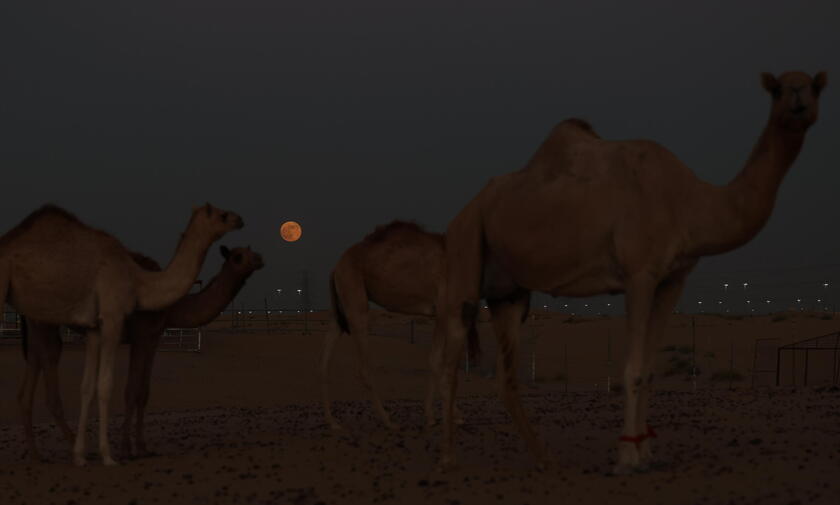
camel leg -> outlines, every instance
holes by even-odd
[[[118,463],[112,458],[108,436],[110,400],[113,387],[113,381],[116,353],[120,339],[123,322],[122,317],[117,320],[107,319],[102,321],[101,344],[97,390],[99,409],[99,448],[104,466],[113,466]]]
[[[32,410],[34,395],[41,369],[41,358],[35,345],[30,345],[26,365],[24,380],[20,387],[17,399],[20,411],[21,419],[24,429],[29,458],[32,462],[40,462],[42,459],[36,448],[32,417]]]
[[[445,341],[445,336],[439,329],[440,325],[436,324],[434,329],[434,333],[432,343],[432,347],[429,358],[430,369],[424,405],[424,411],[427,429],[434,426],[436,422],[434,412],[434,398],[436,390],[440,387],[440,375],[442,371],[442,364]],[[453,405],[453,422],[457,425],[464,425],[464,418],[462,413],[456,405]]]
[[[64,414],[63,403],[60,394],[58,376],[58,365],[61,355],[63,345],[60,333],[60,327],[52,327],[51,335],[46,341],[47,346],[46,351],[47,360],[44,368],[45,390],[46,403],[65,439],[71,446],[74,439],[74,435],[67,422]]]
[[[85,452],[86,432],[90,406],[95,393],[96,379],[98,374],[101,336],[98,330],[89,330],[86,336],[86,347],[85,364],[81,386],[81,398],[79,420],[73,452],[74,454],[74,464],[78,466],[86,466]]]
[[[126,408],[123,425],[121,429],[122,435],[121,448],[121,452],[124,458],[128,458],[132,455],[131,432],[132,421],[134,418],[135,410],[138,402],[138,398],[143,372],[143,361],[144,351],[138,342],[132,341],[130,352],[130,361],[127,381],[124,393],[125,408]]]
[[[499,381],[499,392],[520,433],[532,453],[540,465],[546,464],[546,456],[544,446],[528,420],[523,408],[518,388],[517,367],[521,325],[527,315],[530,293],[526,291],[520,291],[510,299],[498,300],[488,300],[488,305],[491,311],[493,325],[499,345],[499,351],[497,355],[497,373]]]
[[[343,430],[342,426],[337,421],[332,414],[329,396],[329,365],[335,342],[341,334],[341,330],[336,323],[333,323],[326,333],[324,343],[321,362],[319,369],[320,373],[322,400],[325,417],[327,423],[332,430]]]
[[[144,426],[145,412],[150,393],[151,374],[155,357],[159,342],[160,334],[158,337],[147,343],[144,349],[143,372],[140,384],[139,393],[136,398],[137,404],[136,445],[138,456],[148,456],[152,454],[147,448],[144,435]]]
[[[467,313],[466,317],[459,313],[442,316],[438,323],[444,325],[445,332],[442,347],[442,357],[437,375],[440,383],[440,390],[442,405],[442,411],[443,433],[439,469],[444,470],[450,469],[456,465],[456,457],[454,451],[454,432],[455,428],[454,401],[456,395],[458,370],[465,345],[467,330],[468,318],[473,317],[478,304],[466,302],[462,312]]]
[[[433,348],[429,358],[430,366],[426,391],[426,395],[424,403],[424,413],[427,427],[431,427],[435,425],[434,406],[434,400],[435,392],[439,378],[441,366],[441,359],[440,350],[435,349],[435,343],[433,343]]]
[[[360,379],[363,385],[369,392],[374,409],[377,413],[385,426],[389,429],[396,429],[392,423],[389,416],[382,403],[370,370],[369,355],[369,339],[367,321],[366,317],[361,321],[350,321],[350,333],[356,344],[357,353],[359,361],[359,373]]]
[[[637,426],[641,431],[637,434],[641,439],[638,445],[640,463],[642,467],[649,466],[652,456],[651,445],[652,437],[648,430],[647,418],[653,379],[653,367],[657,350],[663,339],[667,322],[677,303],[683,290],[686,272],[661,284],[656,291],[654,298],[648,326],[648,335],[645,346],[645,357],[641,377],[645,379],[639,390],[637,401]]]
[[[627,331],[629,346],[629,351],[624,373],[625,397],[623,434],[619,440],[619,458],[613,473],[622,474],[636,470],[639,466],[638,435],[643,428],[637,425],[638,419],[637,410],[639,394],[644,382],[642,374],[646,355],[647,327],[651,312],[652,301],[656,287],[655,283],[651,277],[641,273],[629,281],[626,288]]]

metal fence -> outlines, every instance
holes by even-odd
[[[788,383],[795,385],[839,384],[840,378],[840,333],[833,333],[810,342],[807,349],[791,345],[783,346],[791,337],[767,337],[760,334],[761,330],[750,330],[750,316],[709,315],[674,317],[668,325],[665,338],[655,357],[656,387],[685,390],[756,387],[774,387],[776,376],[781,373],[782,385],[787,385],[786,377],[794,376]],[[615,391],[623,387],[623,373],[628,344],[622,318],[584,317],[558,314],[554,312],[534,310],[522,327],[518,367],[520,380],[524,384],[553,384],[563,389]],[[434,326],[433,318],[410,317],[380,313],[371,317],[369,328],[372,335],[399,339],[420,346],[430,347]],[[464,367],[471,373],[491,377],[495,375],[497,343],[486,312],[482,311],[478,325],[482,351],[481,359],[473,363],[464,362]],[[740,324],[738,331],[724,331],[727,327]],[[771,322],[784,321],[785,315],[777,315]],[[786,358],[787,350],[798,355]],[[783,354],[780,363],[776,358],[779,351]]]
[[[310,310],[274,308],[233,308],[221,312],[218,318],[203,328],[209,332],[235,332],[294,333],[301,332],[305,334],[324,332],[329,326],[329,312],[325,310]]]
[[[201,352],[203,332],[203,328],[167,328],[161,337],[158,350],[167,351]],[[6,311],[0,321],[0,344],[20,345],[21,333],[20,315],[12,311]],[[63,343],[72,345],[77,344],[84,344],[85,335],[66,327],[61,327],[60,334]]]
[[[829,384],[836,387],[840,382],[840,332],[834,332],[828,334],[799,341],[778,348],[776,358],[776,372],[775,379],[776,385],[804,386],[825,385]]]

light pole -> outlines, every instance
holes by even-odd
[[[825,310],[827,310],[828,303],[827,290],[829,285],[828,281],[824,281],[826,282],[823,282],[824,293],[825,305],[826,305]]]
[[[747,299],[746,290],[748,286],[748,282],[743,282],[742,287],[743,285],[744,295],[745,299],[747,300],[748,308],[749,309],[749,305],[750,301]],[[748,316],[750,311],[750,310],[748,310]]]
[[[727,300],[727,298],[729,283],[727,282],[726,282],[723,284],[724,292],[723,300]]]

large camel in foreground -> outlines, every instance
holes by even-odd
[[[370,392],[373,406],[387,428],[393,428],[390,418],[383,406],[370,373],[368,358],[368,308],[371,301],[390,311],[403,314],[433,316],[444,277],[444,235],[427,232],[415,223],[395,221],[378,227],[361,241],[351,246],[343,253],[330,277],[330,288],[333,323],[326,333],[320,371],[323,404],[326,420],[332,429],[339,430],[341,426],[332,415],[328,391],[328,370],[332,350],[337,338],[343,333],[351,335],[355,341],[359,362],[359,373],[362,384]],[[434,422],[432,405],[438,378],[430,372],[425,405],[426,422],[430,427]],[[430,354],[431,370],[439,369],[443,341],[436,325]],[[474,323],[469,332],[470,355],[475,356],[478,352],[478,337]]]
[[[23,315],[46,323],[87,329],[85,368],[82,381],[80,414],[74,449],[74,464],[85,465],[85,435],[91,401],[97,392],[99,407],[99,448],[104,465],[114,465],[108,440],[109,403],[113,384],[114,360],[126,316],[136,310],[160,310],[174,303],[186,294],[194,282],[210,245],[230,230],[242,228],[243,222],[239,215],[207,205],[195,209],[170,263],[163,272],[150,272],[137,265],[128,250],[115,238],[105,232],[88,227],[67,211],[51,205],[36,210],[0,239],[0,303],[7,302]]]
[[[441,466],[454,465],[452,408],[457,376],[457,358],[481,297],[487,298],[506,368],[505,403],[532,452],[542,460],[543,446],[526,419],[518,394],[514,366],[520,327],[530,291],[541,291],[557,296],[587,296],[605,293],[625,293],[629,352],[624,373],[625,394],[624,423],[618,446],[617,474],[645,468],[651,460],[650,439],[655,435],[646,422],[652,377],[652,363],[667,320],[679,298],[687,275],[702,256],[725,253],[746,243],[756,235],[769,218],[780,183],[802,147],[807,129],[817,120],[818,98],[828,79],[823,71],[813,77],[801,72],[787,72],[777,77],[764,73],[761,78],[772,99],[769,119],[742,171],[725,187],[700,181],[680,160],[659,144],[647,140],[611,141],[601,139],[586,122],[572,118],[557,125],[522,170],[492,179],[451,222],[446,233],[447,291],[441,314],[447,337],[441,388],[445,406]]]
[[[131,424],[136,409],[135,456],[150,455],[144,440],[144,415],[149,396],[152,367],[163,331],[167,328],[193,328],[202,326],[216,319],[219,313],[227,307],[253,272],[263,267],[262,257],[248,248],[229,248],[221,246],[220,251],[225,260],[220,272],[199,292],[187,295],[165,310],[152,312],[135,312],[127,317],[124,330],[130,346],[130,364],[125,391],[126,412],[122,430],[122,454],[126,457],[131,455]],[[61,353],[62,345],[58,326],[23,318],[22,320],[24,354],[27,361],[26,375],[18,396],[30,459],[40,460],[35,443],[32,422],[32,405],[39,375],[43,370],[47,404],[61,430],[68,439],[73,437],[64,417],[56,370]],[[134,260],[143,268],[150,271],[161,271],[160,267],[154,260],[133,252]]]

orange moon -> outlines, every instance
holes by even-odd
[[[294,242],[301,238],[302,233],[302,229],[299,223],[292,221],[288,221],[283,223],[280,229],[280,234],[283,239],[288,242]]]

